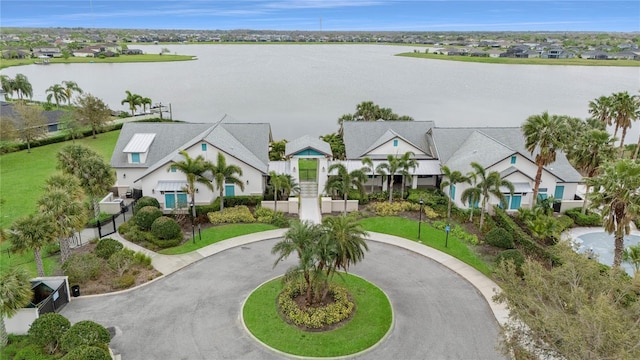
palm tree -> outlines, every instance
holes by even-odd
[[[448,179],[448,180],[443,181],[440,186],[441,190],[447,187],[449,188],[448,195],[449,199],[448,204],[447,219],[450,219],[451,210],[452,206],[452,201],[454,196],[453,192],[456,184],[461,183],[467,183],[471,184],[469,178],[465,176],[459,171],[451,171],[448,166],[444,165],[440,167],[444,177]]]
[[[475,185],[475,172],[474,177],[470,178],[473,182],[472,186],[464,190],[461,195],[461,201],[464,203],[469,203],[470,214],[469,218],[469,222],[473,222],[474,209],[477,208],[477,204],[480,200],[482,193],[480,188]]]
[[[371,186],[370,193],[373,193],[374,185],[374,180],[373,182],[375,172],[375,168],[374,168],[372,159],[369,157],[364,157],[361,161],[364,167],[363,166],[363,171],[370,172],[371,174]]]
[[[400,158],[392,155],[387,155],[387,162],[380,164],[377,168],[377,170],[386,172],[389,177],[389,203],[392,203],[393,195],[394,176],[397,171],[401,168]]]
[[[87,220],[87,215],[84,210],[83,202],[78,198],[79,186],[76,180],[67,174],[68,183],[64,186],[59,188],[57,185],[47,187],[44,194],[38,201],[39,209],[41,213],[53,219],[54,234],[58,239],[60,244],[61,256],[60,262],[64,263],[71,254],[70,246],[68,240],[74,233],[82,229]],[[52,183],[57,181],[55,178]]]
[[[17,93],[20,100],[24,97],[32,98],[33,92],[32,86],[28,79],[25,75],[21,74],[17,74],[13,81],[13,90]]]
[[[478,179],[476,186],[480,191],[481,197],[481,214],[479,228],[482,229],[484,222],[484,218],[490,196],[492,195],[498,198],[499,203],[505,203],[506,199],[501,189],[503,187],[507,188],[512,196],[513,195],[514,189],[513,184],[507,180],[503,180],[500,176],[499,172],[495,171],[487,173],[483,166],[476,162],[472,162],[471,165],[474,170],[476,178]]]
[[[615,239],[614,258],[613,267],[620,267],[624,246],[624,235],[630,233],[630,223],[634,217],[640,215],[640,172],[640,164],[632,160],[625,159],[605,164],[600,174],[593,178],[587,179],[587,184],[601,190],[590,194],[592,209],[600,209],[603,219],[604,228],[610,234],[614,233]]]
[[[217,163],[210,165],[208,169],[211,170],[216,186],[219,190],[220,204],[220,210],[222,211],[224,207],[224,200],[225,184],[233,184],[239,186],[242,191],[244,191],[244,183],[240,178],[243,173],[241,168],[236,165],[227,165],[225,157],[222,153],[218,153],[217,159]]]
[[[269,171],[269,184],[273,192],[274,196],[274,211],[278,212],[277,211],[277,204],[280,193],[285,185],[285,178],[284,174],[278,174],[274,171]]]
[[[297,194],[300,192],[300,188],[299,184],[295,181],[294,177],[290,174],[283,174],[282,177],[282,184],[281,189],[283,197],[284,198],[286,199],[292,195],[290,194]]]
[[[348,271],[349,266],[363,260],[365,251],[368,251],[368,248],[365,237],[369,234],[363,229],[362,229],[356,219],[352,217],[341,216],[333,217],[334,216],[323,219],[322,228],[325,235],[330,237],[332,243],[335,243],[335,248],[336,252],[334,262],[334,269],[341,269]]]
[[[146,114],[146,107],[148,104],[151,110],[152,101],[153,100],[147,97],[142,97],[141,100],[141,105],[143,106],[143,110]]]
[[[615,140],[608,132],[600,130],[588,130],[577,138],[573,146],[568,149],[567,154],[571,160],[574,167],[586,178],[590,178],[596,176],[600,171],[602,165],[607,162],[614,159],[615,155],[615,150],[613,146]],[[582,213],[586,213],[587,201],[585,197],[582,208]],[[590,187],[588,183],[586,185],[585,194],[589,193]]]
[[[636,244],[635,246],[631,246],[624,249],[623,253],[622,260],[630,264],[634,267],[634,274],[640,274],[640,244]]]
[[[51,86],[44,92],[49,94],[47,96],[47,100],[50,104],[52,98],[54,98],[56,105],[56,107],[59,107],[59,103],[67,99],[65,90],[62,86],[58,84],[55,84]]]
[[[341,163],[335,163],[328,167],[328,174],[336,170],[336,175],[330,176],[325,185],[325,192],[330,193],[335,191],[343,195],[344,203],[344,208],[343,215],[346,215],[347,211],[347,203],[349,190],[353,188],[357,189],[361,198],[364,197],[364,190],[363,185],[366,180],[366,176],[364,172],[359,169],[348,172],[346,166]]]
[[[538,168],[535,179],[531,208],[533,208],[537,199],[538,190],[541,182],[543,168],[556,161],[556,154],[557,150],[562,148],[567,133],[564,119],[556,115],[550,116],[547,111],[539,115],[530,116],[522,126],[522,130],[525,138],[525,148],[533,155],[536,150],[538,151],[535,157],[535,162]]]
[[[404,189],[406,177],[410,176],[410,170],[414,170],[418,165],[417,161],[414,153],[409,151],[403,154],[400,159],[400,164],[402,176],[402,185],[401,189],[402,193],[401,193],[404,198]]]
[[[613,123],[613,116],[611,106],[612,101],[611,97],[605,96],[600,96],[599,98],[589,102],[589,112],[593,117],[601,122],[606,126],[611,126]]]
[[[72,81],[62,81],[63,86],[64,84],[65,98],[67,99],[68,105],[71,105],[72,96],[75,91],[79,94],[83,94],[83,90],[78,86],[76,82]]]
[[[137,107],[142,105],[142,98],[140,95],[131,93],[129,90],[125,90],[127,97],[121,101],[121,105],[123,105],[127,103],[131,112],[131,115],[133,116],[135,115],[134,113]]]
[[[28,250],[33,250],[38,276],[42,277],[45,276],[43,263],[41,253],[41,249],[45,246],[51,244],[55,239],[55,231],[52,218],[43,214],[32,214],[16,220],[11,227],[13,231],[10,236],[11,242],[11,251],[21,253]]]
[[[14,267],[0,273],[0,349],[7,345],[8,339],[4,320],[5,316],[9,318],[13,316],[20,309],[27,306],[33,298],[33,292],[31,288],[30,277],[27,271],[20,267]]]
[[[212,191],[214,190],[211,180],[204,175],[206,171],[210,168],[212,164],[204,159],[203,155],[199,155],[195,158],[191,158],[189,154],[184,149],[179,152],[184,158],[184,160],[173,163],[170,168],[166,169],[169,171],[173,168],[185,174],[187,179],[187,185],[185,190],[191,198],[193,220],[196,216],[195,205],[196,182],[203,185]]]
[[[8,100],[10,96],[12,96],[15,91],[14,80],[8,76],[6,75],[0,75],[0,81],[2,90],[4,93],[5,100]]]
[[[628,128],[632,126],[632,121],[636,120],[638,112],[640,108],[640,102],[636,101],[634,97],[630,95],[627,91],[612,94],[612,103],[611,105],[615,123],[617,128],[622,128],[622,134],[620,140],[620,157],[622,157],[624,150],[624,142]]]

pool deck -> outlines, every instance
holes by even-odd
[[[573,239],[575,239],[580,236],[585,234],[597,232],[605,232],[604,227],[577,227],[569,230],[565,233]],[[640,236],[640,231],[636,228],[633,222],[629,225],[631,226],[631,230],[630,234],[633,235]]]

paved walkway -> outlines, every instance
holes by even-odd
[[[318,198],[300,198],[300,208],[299,217],[301,221],[309,221],[312,223],[318,224],[321,223],[322,218],[318,202]]]

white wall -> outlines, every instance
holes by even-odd
[[[35,308],[24,308],[18,310],[16,314],[15,313],[13,317],[9,318],[5,316],[4,320],[7,332],[7,333],[19,335],[23,335],[27,334],[30,326],[34,320],[38,318],[38,310]]]

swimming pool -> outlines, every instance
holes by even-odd
[[[610,266],[613,264],[614,252],[614,235],[603,231],[584,234],[579,236],[578,236],[575,242],[579,253],[586,253],[591,247],[596,255],[597,254],[599,262],[606,265]],[[636,235],[626,235],[624,238],[624,247],[634,246],[640,243],[640,236]],[[633,275],[633,268],[631,264],[623,262],[622,267],[631,275]]]

